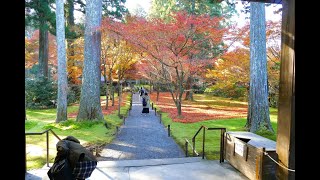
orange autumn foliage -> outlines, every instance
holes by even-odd
[[[32,68],[33,65],[38,64],[39,58],[39,30],[35,30],[37,31],[34,31],[32,37],[30,38],[25,38],[25,68],[28,69]],[[53,78],[56,79],[57,58],[56,45],[56,37],[53,35],[49,33],[48,34],[48,47],[49,51],[48,58],[48,64],[49,68],[52,68]]]
[[[175,105],[173,101],[169,92],[161,92],[158,101],[156,101],[156,93],[151,93],[150,96],[151,100],[160,108],[162,112],[168,113],[170,118],[172,118],[174,122],[191,123],[203,121],[208,120],[214,120],[234,118],[242,118],[247,116],[247,105],[243,105],[235,107],[223,106],[215,106],[213,107],[208,104],[195,101],[183,101],[182,106],[182,116],[178,117]]]

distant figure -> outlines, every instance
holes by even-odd
[[[149,113],[149,103],[150,99],[147,92],[145,92],[142,96],[142,104],[143,110],[142,108],[142,113]]]
[[[140,91],[140,96],[143,96],[144,92],[144,90],[141,86]]]

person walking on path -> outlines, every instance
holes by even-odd
[[[132,108],[129,115],[126,119],[124,124],[119,128],[119,133],[113,141],[105,146],[101,151],[98,158],[99,161],[106,160],[117,160],[150,159],[176,158],[185,157],[185,153],[181,147],[173,140],[173,138],[168,136],[167,130],[162,123],[159,123],[159,116],[151,115],[155,112],[151,108],[148,116],[141,116],[141,105],[140,94],[134,94],[132,98]]]
[[[150,99],[147,92],[145,92],[142,96],[142,104],[143,110],[142,108],[142,113],[144,113],[148,114],[149,112],[150,103]]]
[[[145,92],[143,88],[141,87],[139,91],[140,95],[140,97],[143,96],[144,92]]]

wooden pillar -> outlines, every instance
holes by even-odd
[[[281,56],[280,79],[279,100],[278,115],[278,119],[277,142],[276,151],[278,155],[278,162],[291,169],[295,169],[295,44],[295,0],[283,0],[282,3],[283,8],[282,13],[282,23],[281,46]],[[286,180],[291,179],[289,180],[295,179],[295,172],[291,172],[277,165],[276,175],[277,179]]]

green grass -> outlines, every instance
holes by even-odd
[[[123,119],[119,118],[117,114],[117,110],[112,114],[105,116],[105,120],[109,126],[108,129],[104,126],[104,122],[100,121],[88,122],[76,122],[74,118],[70,118],[67,122],[55,123],[56,109],[35,110],[26,109],[28,119],[25,123],[25,132],[41,132],[49,128],[50,128],[61,138],[71,135],[79,139],[81,144],[85,146],[94,144],[100,146],[111,142],[115,136],[116,126],[120,126],[123,122]],[[241,118],[217,120],[210,120],[189,124],[173,122],[166,113],[162,113],[162,122],[166,128],[169,123],[171,127],[171,135],[184,150],[186,137],[192,144],[192,138],[200,127],[203,125],[207,127],[223,127],[227,129],[227,131],[245,131],[244,126],[246,122],[246,118]],[[44,167],[46,160],[46,135],[44,135],[26,136],[27,152],[31,148],[35,148],[35,152],[33,149],[27,156],[27,170]],[[206,158],[211,159],[219,159],[220,137],[220,131],[206,131],[205,150]],[[225,100],[218,97],[219,101],[212,101],[213,97],[201,95],[202,96],[195,96],[198,103],[208,103],[207,99],[213,103],[217,102],[222,106],[230,106],[234,107],[243,105],[241,102],[229,100],[227,104]],[[55,146],[58,140],[52,133],[49,133],[49,162],[53,162],[56,152]],[[270,119],[275,132],[277,132],[277,109],[273,108],[270,108]],[[202,138],[203,134],[201,130],[196,139],[196,149],[198,153],[202,154]],[[129,108],[130,97],[126,97],[127,103],[120,111],[122,115],[126,116]],[[271,134],[264,132],[259,132],[260,135],[275,141],[276,139],[276,134]],[[73,105],[68,107],[68,112],[74,112],[78,110],[78,105]],[[190,156],[192,154],[190,146],[188,148],[188,152]],[[158,113],[162,111],[155,105],[153,106],[157,108]],[[38,148],[42,150],[42,153],[37,153]]]
[[[246,131],[244,127],[246,123],[246,119],[244,118],[227,119],[221,120],[209,120],[200,122],[192,123],[184,123],[174,122],[169,118],[167,113],[162,113],[162,122],[166,128],[170,123],[171,135],[180,146],[185,150],[185,139],[188,139],[191,144],[193,137],[201,126],[205,126],[209,128],[226,128],[226,131]],[[220,137],[220,130],[206,130],[205,141],[205,148],[206,158],[211,159],[219,159]],[[198,135],[197,134],[196,141],[196,151],[201,154],[202,152],[202,143],[203,131],[202,129]],[[261,132],[256,134],[258,134],[262,136],[275,141],[276,139],[276,134],[277,133],[272,134],[264,132]],[[276,122],[272,119],[272,125],[275,131],[275,133],[277,129]],[[188,154],[191,156],[192,153],[190,145],[188,148]]]
[[[119,118],[117,114],[118,112],[117,110],[112,114],[104,116],[105,121],[88,121],[76,122],[74,118],[70,118],[66,121],[58,123],[55,123],[56,113],[56,109],[49,109],[41,110],[27,109],[26,111],[28,120],[25,123],[25,132],[42,132],[50,128],[58,135],[61,139],[67,136],[71,135],[77,138],[83,146],[94,145],[101,146],[110,143],[114,139],[116,132],[116,126],[121,126],[123,122],[123,119]],[[26,137],[27,155],[27,170],[40,168],[44,166],[46,162],[46,133],[41,135],[27,135]],[[58,140],[52,133],[49,133],[49,162],[52,163],[56,155],[56,151],[55,147]],[[122,106],[120,111],[123,116],[128,112],[130,99],[129,94],[126,98],[127,103],[123,108]],[[78,110],[78,105],[73,105],[68,107],[68,113],[74,112]],[[104,122],[107,122],[108,128],[104,127]]]
[[[185,150],[185,143],[187,138],[191,144],[193,137],[201,126],[205,126],[209,128],[216,128],[220,127],[222,128],[226,128],[226,131],[247,131],[244,127],[246,123],[246,118],[240,118],[212,120],[208,120],[200,122],[192,123],[185,123],[173,122],[171,118],[169,118],[167,113],[164,113],[155,105],[159,113],[162,113],[162,121],[166,129],[170,123],[171,135],[176,142]],[[205,155],[207,159],[219,159],[220,145],[220,130],[206,130],[205,139]],[[275,133],[271,133],[263,131],[256,133],[271,140],[276,141],[277,123],[277,109],[273,108],[270,108],[270,120]],[[196,148],[195,148],[198,153],[202,154],[202,145],[203,131],[202,129],[196,138]],[[230,102],[222,104],[219,100],[219,105],[226,106],[235,106],[238,102],[241,107],[243,104],[236,101],[232,103],[230,99]],[[208,98],[213,99],[210,97],[206,97],[202,94],[201,97],[195,96],[197,98],[196,101],[204,101]],[[189,156],[193,155],[190,144],[188,147],[188,152]]]

